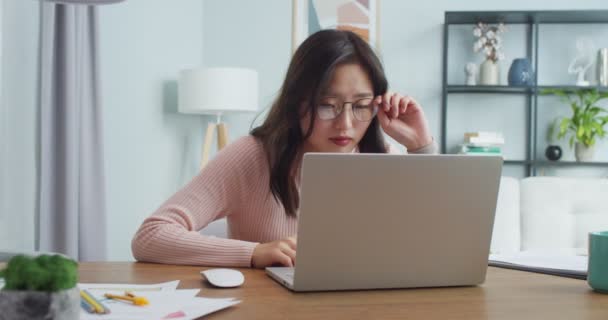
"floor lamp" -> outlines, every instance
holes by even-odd
[[[258,72],[251,69],[222,67],[224,68],[200,68],[181,70],[178,82],[178,108],[180,113],[207,115],[216,115],[216,122],[208,124],[204,138],[200,167],[202,169],[209,159],[212,141],[216,130],[218,151],[228,144],[228,130],[226,124],[221,121],[221,116],[230,113],[256,112],[258,105]]]

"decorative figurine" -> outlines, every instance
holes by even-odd
[[[470,85],[472,86],[476,85],[476,79],[478,71],[478,68],[476,64],[472,62],[468,62],[465,67],[466,79],[466,85]]]
[[[569,65],[568,70],[568,74],[577,74],[577,79],[576,86],[588,86],[590,85],[589,81],[585,79],[585,75],[587,71],[593,64],[594,52],[595,52],[593,42],[589,38],[585,37],[581,37],[576,39],[576,54],[574,58]]]

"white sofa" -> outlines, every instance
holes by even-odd
[[[498,199],[491,248],[492,253],[509,253],[538,250],[544,251],[574,253],[586,253],[587,247],[587,234],[591,231],[608,230],[608,179],[549,177],[530,177],[519,180],[511,177],[502,177]],[[220,237],[226,237],[226,223],[225,218],[212,223],[200,232],[204,234]]]
[[[520,251],[538,251],[583,254],[587,252],[587,243],[588,233],[592,231],[608,230],[608,179],[552,177],[530,177],[519,180],[511,177],[503,177],[501,181],[491,248],[491,253],[510,253]]]

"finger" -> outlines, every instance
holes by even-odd
[[[284,266],[288,267],[292,267],[294,266],[292,258],[288,255],[283,252],[284,251],[279,251],[277,258],[277,262]]]
[[[409,99],[407,106],[406,104],[406,110],[407,112],[418,111],[422,111],[421,107],[420,106],[416,100],[411,97],[408,96],[408,100]]]
[[[378,120],[383,128],[387,126],[390,122],[390,120],[387,114],[384,110],[379,110],[377,114]]]
[[[407,110],[408,105],[410,101],[410,99],[408,96],[404,96],[403,99],[400,100],[399,107],[399,113],[402,114]]]
[[[406,114],[411,105],[412,101],[412,100],[409,96],[405,96],[407,97],[404,97],[404,100],[402,104],[402,107],[400,107],[400,114]]]
[[[378,97],[377,95],[373,101],[373,104],[376,106],[381,107],[382,102],[383,98],[382,95],[378,95]]]
[[[391,92],[386,92],[383,96],[383,101],[382,106],[384,110],[384,111],[389,112],[390,110],[390,104],[391,96],[394,94]]]
[[[285,267],[292,267],[294,266],[292,261],[291,258],[284,254],[282,254],[280,258],[277,262],[281,265]]]
[[[391,114],[392,118],[394,118],[398,117],[399,113],[399,105],[400,101],[403,97],[398,94],[396,94],[391,97]]]
[[[288,256],[291,260],[293,264],[295,264],[296,258],[296,251],[292,249],[287,247],[282,247],[284,248],[281,248],[282,253],[283,253]]]
[[[285,239],[285,242],[291,249],[296,250],[297,248],[297,242],[295,238],[293,237],[289,237]]]

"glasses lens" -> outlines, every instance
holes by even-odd
[[[318,117],[322,120],[329,120],[334,119],[337,115],[337,107],[331,104],[323,103],[325,104],[321,104],[317,107],[317,111]]]
[[[371,99],[366,99],[358,100],[353,106],[353,112],[356,119],[360,121],[368,121],[372,119],[374,115],[374,107],[372,103],[372,99],[370,98]]]

